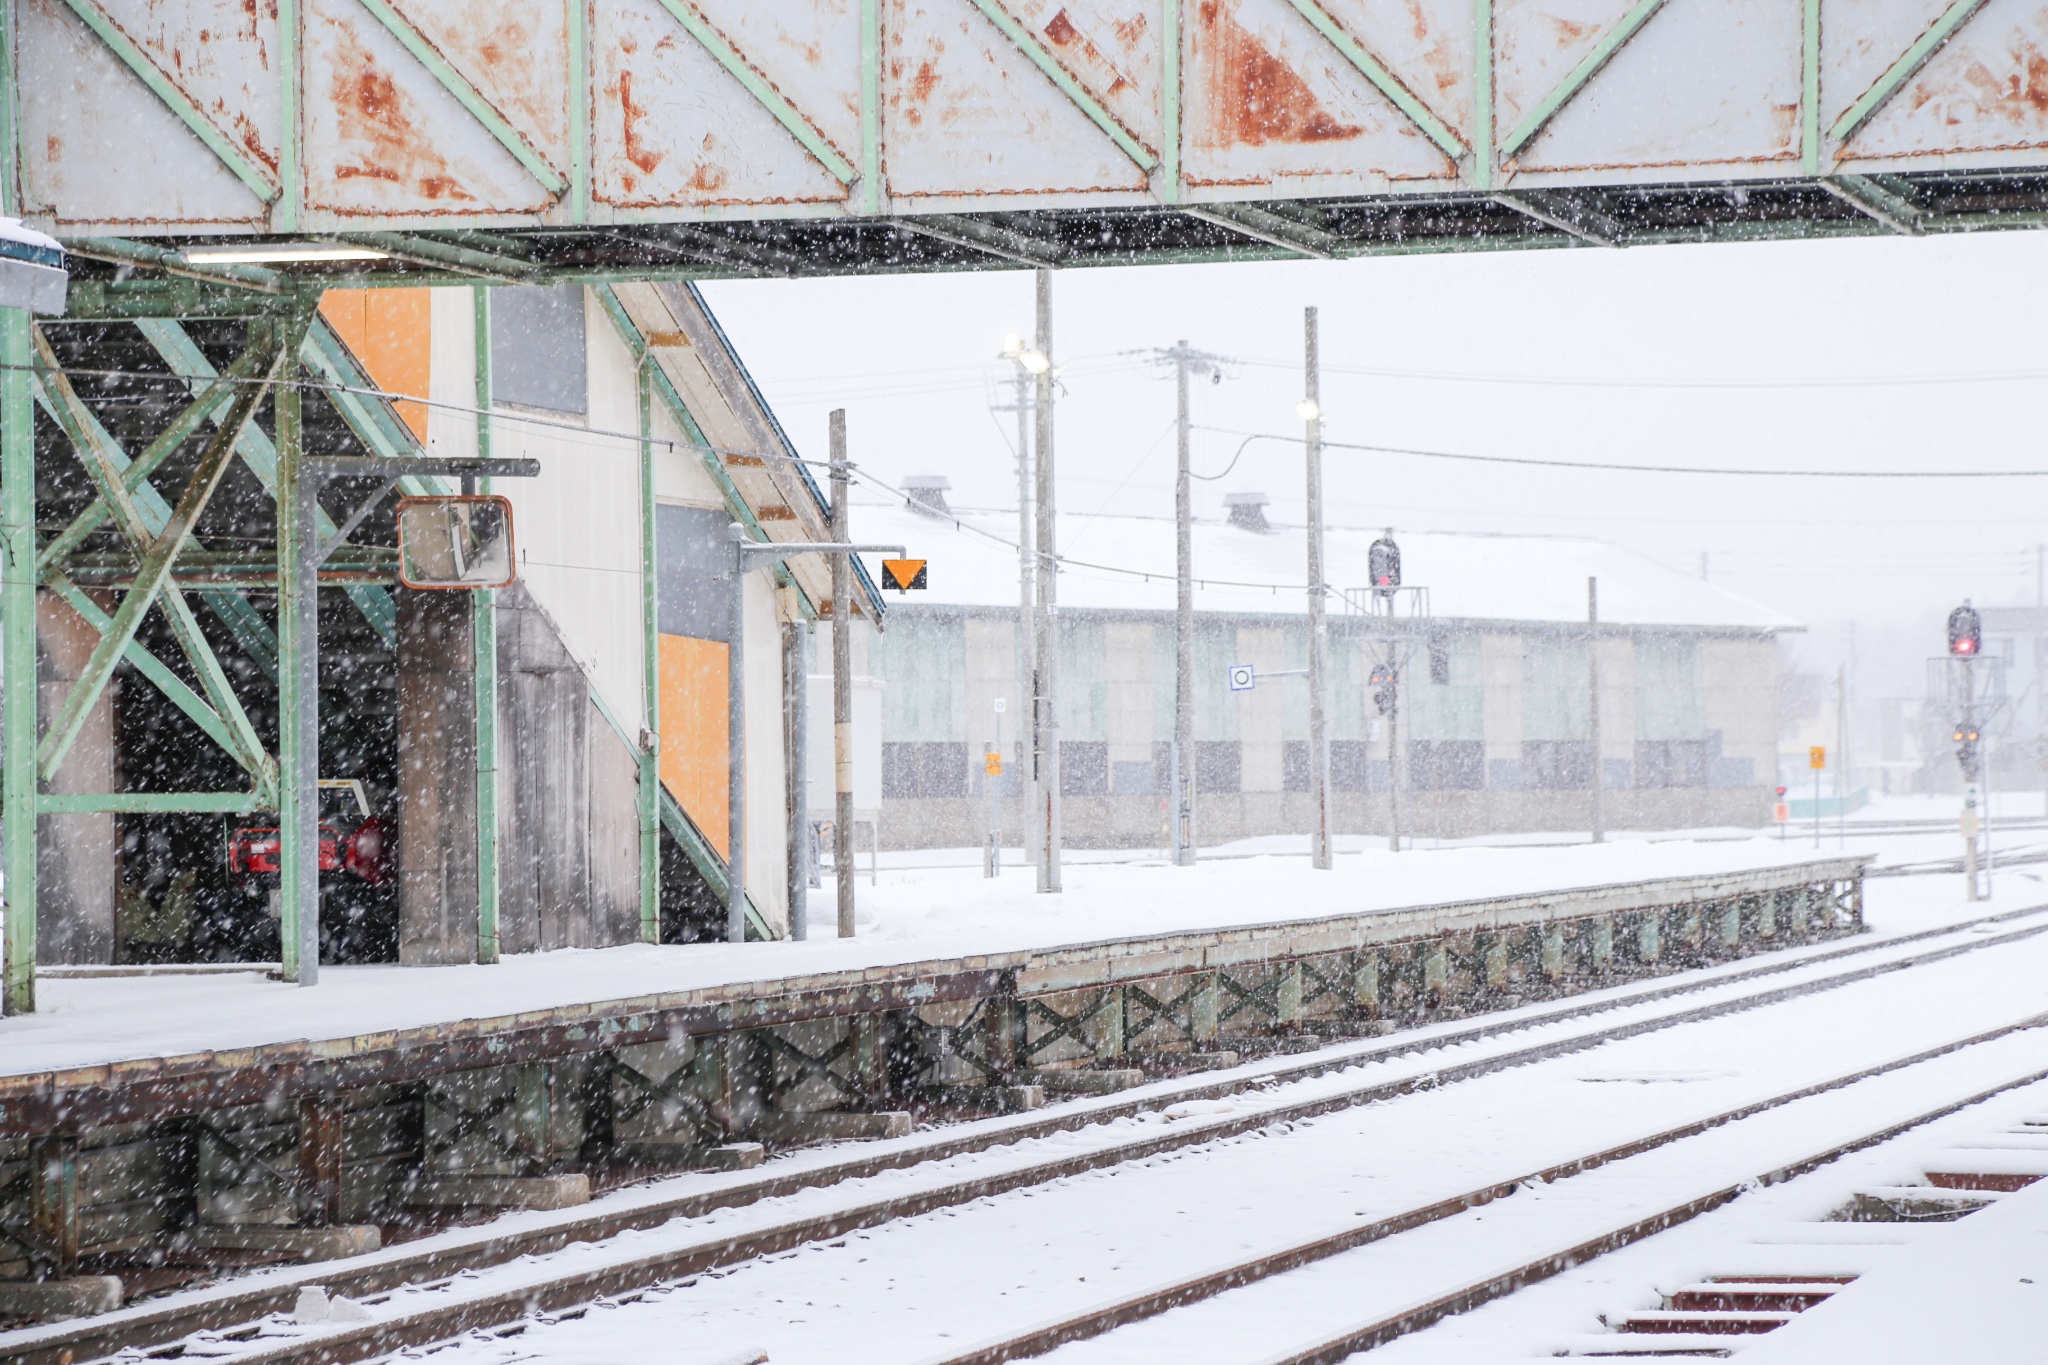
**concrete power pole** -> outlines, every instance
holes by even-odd
[[[1034,408],[1036,497],[1036,601],[1032,720],[1033,793],[1032,836],[1038,861],[1037,890],[1041,893],[1061,892],[1061,797],[1057,685],[1058,644],[1056,622],[1057,568],[1053,436],[1053,369],[1051,272],[1043,268],[1036,273],[1036,349],[1045,364],[1037,373]]]
[[[1597,577],[1588,577],[1588,595],[1589,734],[1591,754],[1591,799],[1590,806],[1591,842],[1604,843],[1604,802],[1601,722]]]
[[[1019,612],[1016,624],[1016,676],[1020,707],[1033,683],[1036,658],[1033,619],[1036,574],[1033,527],[1032,466],[1029,425],[1031,376],[1021,362],[1016,367],[1014,404],[1017,430]],[[1036,820],[1026,819],[1022,833],[1026,862],[1036,864]],[[1014,775],[1005,782],[1012,785],[1021,765],[1006,760],[1005,772]],[[995,856],[1000,860],[1000,846]]]
[[[1311,306],[1304,310],[1305,396],[1299,408],[1305,421],[1307,524],[1309,743],[1312,866],[1325,871],[1332,867],[1329,753],[1326,716],[1328,634],[1325,613],[1324,518],[1323,508],[1321,411],[1319,405],[1319,343],[1317,310]]]
[[[1193,650],[1194,630],[1192,590],[1189,353],[1188,343],[1182,339],[1174,349],[1177,413],[1176,532],[1177,592],[1175,630],[1175,709],[1172,758],[1170,765],[1173,862],[1178,866],[1192,866],[1195,861],[1195,767],[1193,725]]]
[[[838,937],[848,938],[856,936],[852,833],[854,814],[854,743],[852,705],[852,639],[851,634],[852,566],[849,554],[832,554],[832,631],[835,804],[834,823],[834,858]],[[850,468],[847,462],[845,411],[839,408],[829,414],[829,471],[831,487],[831,539],[839,544],[849,543],[849,494]]]

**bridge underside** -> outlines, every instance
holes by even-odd
[[[75,239],[77,306],[120,314],[153,295],[146,283],[113,288],[112,280],[169,273],[273,290],[288,274],[329,285],[452,282],[789,277],[1266,260],[1567,247],[1612,247],[2038,228],[2048,223],[2048,172],[1853,177],[1855,194],[1845,192],[1842,180],[1627,186],[1161,207],[1053,209],[870,220],[805,218],[600,227],[321,234],[322,243],[354,244],[387,254],[375,261],[294,262],[284,269],[244,264],[228,268],[183,260],[179,248],[219,239]]]
[[[248,9],[238,0],[12,0],[0,124],[0,198],[26,219],[109,265],[278,286],[275,271],[219,253],[285,243],[357,259],[283,263],[290,272],[361,280],[788,276],[1946,232],[2041,225],[2048,201],[2048,13],[2019,0],[1230,0],[289,0]]]

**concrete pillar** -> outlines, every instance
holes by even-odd
[[[1279,969],[1279,981],[1275,994],[1276,1026],[1284,1030],[1298,1030],[1303,1022],[1303,970],[1300,962],[1290,962]]]
[[[1596,972],[1610,969],[1613,965],[1614,949],[1614,924],[1611,916],[1601,916],[1593,924],[1592,966]]]
[[[400,912],[400,961],[407,963],[468,963],[477,956],[478,874],[474,609],[469,593],[399,589],[397,596],[398,860]]]
[[[1565,973],[1564,935],[1562,925],[1548,924],[1542,930],[1540,954],[1540,964],[1542,975],[1551,982],[1561,981]]]
[[[117,947],[116,911],[119,873],[116,820],[110,812],[38,815],[37,862],[39,885],[38,958],[44,963],[111,963]],[[39,705],[45,715],[57,715],[100,635],[60,599],[47,592],[37,593]],[[121,680],[112,680],[87,714],[77,738],[48,787],[59,793],[110,792],[119,786],[113,702]]]
[[[1221,1003],[1220,974],[1214,971],[1196,974],[1190,989],[1189,1000],[1190,1039],[1197,1049],[1213,1048],[1220,1031]]]
[[[1380,963],[1378,951],[1367,951],[1358,955],[1353,966],[1353,1006],[1366,1019],[1380,1018]]]

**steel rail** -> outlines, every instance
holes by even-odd
[[[1480,1188],[1171,1283],[946,1357],[934,1365],[988,1365],[1045,1354],[1069,1342],[1099,1336],[1123,1326],[1466,1212],[1510,1195],[1525,1184],[1553,1182],[1603,1167],[1756,1115],[2048,1024],[2047,1011],[1905,1056],[1759,1100],[1538,1170],[1487,1184]],[[2048,1078],[2048,1069],[2029,1074],[2028,1080]]]
[[[194,1332],[241,1328],[268,1313],[290,1310],[299,1287],[312,1283],[353,1298],[441,1282],[455,1274],[788,1194],[1130,1116],[1186,1099],[1223,1097],[1262,1087],[1315,1078],[1346,1068],[1702,991],[1924,940],[1968,933],[1970,926],[1949,926],[1773,963],[1630,996],[1362,1049],[1331,1049],[1244,1073],[1149,1093],[837,1162],[620,1210],[602,1210],[534,1229],[489,1233],[473,1242],[295,1270],[226,1294],[0,1334],[0,1355],[27,1365],[71,1365],[126,1349],[162,1348]],[[357,1360],[671,1279],[737,1263],[907,1217],[1196,1145],[1423,1091],[1676,1026],[1738,1013],[2048,933],[2043,921],[1732,998],[1622,1022],[1396,1078],[1138,1137],[1089,1152],[1061,1154],[991,1175],[968,1178],[729,1236],[715,1236],[584,1269],[551,1281],[419,1308],[407,1316],[277,1347],[278,1353],[236,1353],[234,1362]],[[1991,916],[2006,922],[2044,914],[2046,905]]]
[[[1783,1165],[1684,1201],[1590,1239],[1463,1286],[1448,1293],[1371,1322],[1360,1324],[1314,1345],[1266,1360],[1260,1365],[1336,1365],[1353,1354],[1383,1344],[1562,1273],[1605,1254],[1633,1244],[1726,1205],[1749,1190],[1793,1180],[1840,1159],[2010,1091],[2048,1079],[2048,1068],[2042,1068],[1909,1116]]]

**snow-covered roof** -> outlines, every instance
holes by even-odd
[[[1600,618],[1604,623],[1751,630],[1798,629],[1795,619],[1710,582],[1683,574],[1623,547],[1588,539],[1399,531],[1404,583],[1427,587],[1433,617],[1534,622],[1584,622],[1588,576],[1598,577]],[[942,518],[898,504],[854,504],[851,518],[853,540],[870,543],[904,543],[910,556],[929,560],[927,590],[890,599],[890,606],[1014,607],[1019,602],[1015,512],[961,511]],[[1059,601],[1066,608],[1171,612],[1175,605],[1175,529],[1171,520],[1061,512],[1058,519]],[[1305,542],[1301,527],[1281,527],[1264,534],[1210,519],[1193,525],[1195,609],[1207,613],[1305,613]],[[1378,530],[1332,528],[1327,534],[1327,578],[1334,590],[1363,589],[1369,582],[1367,556]],[[879,558],[870,556],[870,569],[879,577]]]

